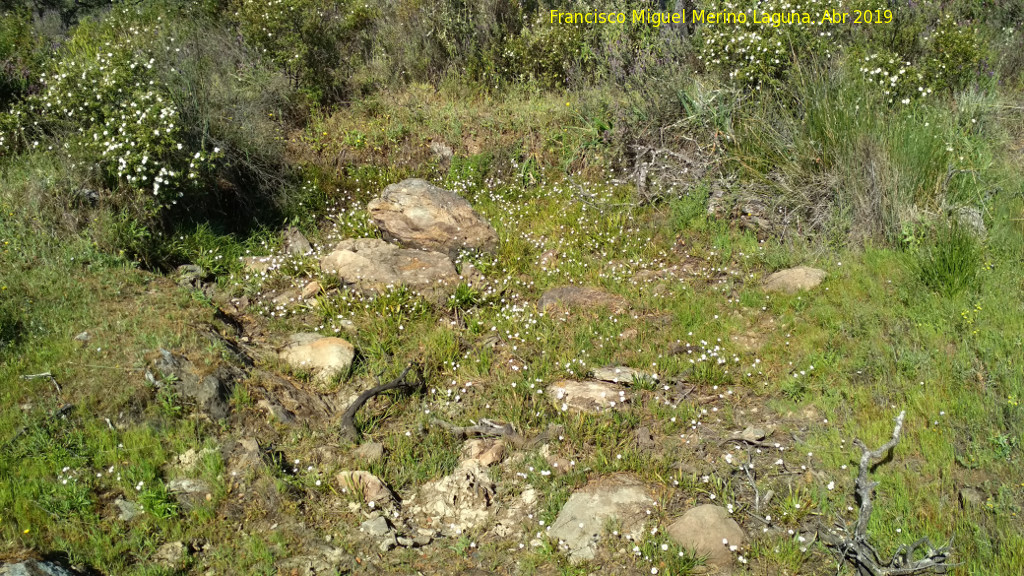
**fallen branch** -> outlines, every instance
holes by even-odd
[[[836,553],[840,567],[844,561],[850,563],[860,576],[909,576],[923,574],[944,574],[957,564],[946,563],[951,555],[950,544],[936,548],[925,537],[912,544],[900,546],[890,560],[884,562],[868,540],[867,529],[873,509],[873,495],[878,482],[872,481],[868,476],[872,461],[881,459],[898,443],[906,411],[899,413],[891,439],[881,447],[873,451],[857,438],[852,442],[862,450],[856,486],[856,492],[860,499],[860,510],[852,537],[841,536],[837,534],[819,531],[822,541]],[[926,548],[922,558],[914,560],[921,548]]]
[[[372,398],[386,391],[398,389],[402,389],[407,392],[411,392],[423,386],[424,382],[419,367],[410,363],[398,377],[388,383],[382,384],[361,393],[343,414],[340,426],[343,437],[356,442],[359,438],[359,432],[355,425],[354,420],[356,414],[363,405]],[[406,380],[411,370],[415,377],[411,380]]]
[[[55,377],[49,371],[44,373],[25,375],[20,376],[22,380],[30,380],[42,378],[45,378],[49,380],[55,388],[58,394],[58,396],[62,396],[62,390],[57,381]]]
[[[552,424],[542,432],[531,438],[525,437],[518,433],[511,424],[500,424],[488,419],[481,419],[479,424],[467,427],[457,426],[442,420],[434,418],[430,424],[443,428],[460,440],[473,437],[484,437],[501,438],[507,441],[514,447],[532,449],[564,433],[562,426]]]

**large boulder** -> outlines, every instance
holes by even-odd
[[[322,271],[336,274],[342,283],[360,292],[375,294],[388,288],[404,285],[434,301],[443,301],[459,283],[460,279],[452,262],[445,254],[420,250],[404,249],[378,239],[349,239],[339,243],[333,252],[321,259]]]
[[[820,269],[800,266],[772,273],[767,279],[764,286],[766,291],[792,294],[817,287],[826,277],[827,273]]]
[[[475,211],[467,201],[455,193],[432,185],[422,179],[409,179],[387,186],[380,197],[368,202],[367,211],[386,238],[396,241],[403,246],[445,253],[453,258],[461,249],[473,249],[492,253],[496,251],[498,244],[498,237],[493,227]]]
[[[682,547],[693,551],[699,556],[706,557],[707,563],[715,565],[719,570],[730,571],[736,555],[733,551],[745,544],[745,535],[739,524],[732,519],[726,509],[712,504],[705,504],[691,509],[669,527],[666,532],[670,538]]]
[[[312,371],[317,380],[323,382],[330,380],[337,376],[347,374],[355,355],[355,350],[352,344],[343,339],[335,337],[325,337],[315,333],[299,333],[291,336],[286,344],[279,352],[279,357],[294,369]]]
[[[642,537],[645,523],[657,505],[646,487],[637,479],[628,475],[618,475],[594,481],[571,495],[552,525],[549,534],[559,539],[562,546],[567,549],[570,559],[573,563],[594,559],[599,541],[605,533],[610,521],[615,521],[621,536],[628,536],[640,541]]]

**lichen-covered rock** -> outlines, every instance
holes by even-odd
[[[570,559],[573,563],[594,559],[599,540],[605,533],[609,521],[614,520],[619,526],[620,534],[639,540],[642,536],[645,523],[656,505],[647,488],[637,479],[628,475],[618,475],[594,481],[571,495],[551,527],[550,536],[557,538],[568,551]]]
[[[386,187],[380,197],[368,202],[367,209],[370,216],[381,230],[385,237],[396,241],[405,247],[416,248],[444,253],[453,258],[461,249],[473,249],[491,253],[497,251],[498,237],[493,227],[464,199],[455,193],[432,185],[422,179],[408,179]]]
[[[343,285],[360,292],[375,294],[392,287],[405,286],[433,301],[442,301],[453,292],[460,280],[453,263],[445,254],[420,250],[404,249],[378,239],[349,239],[338,244],[333,252],[321,259],[321,267],[324,272],[336,274]]]
[[[563,411],[586,412],[594,413],[617,408],[631,401],[627,390],[624,386],[609,382],[594,380],[577,381],[569,380],[560,380],[551,384],[547,390],[548,396],[558,410]]]
[[[346,340],[335,337],[325,337],[315,333],[299,333],[291,336],[286,344],[279,352],[279,357],[294,369],[312,371],[318,381],[327,381],[337,376],[346,374],[352,364],[355,354],[354,346]]]

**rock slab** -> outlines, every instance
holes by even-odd
[[[387,239],[398,241],[402,246],[440,252],[454,258],[461,249],[473,249],[494,254],[498,245],[497,233],[487,220],[477,213],[468,202],[456,193],[440,188],[420,179],[407,179],[386,187],[381,196],[367,203],[367,211]]]
[[[323,272],[336,274],[342,284],[360,292],[376,295],[390,287],[406,286],[432,300],[441,301],[454,291],[460,280],[453,263],[448,256],[442,253],[400,248],[379,239],[365,238],[344,240],[337,245],[333,251],[321,259],[320,265]]]
[[[318,381],[326,381],[338,376],[346,375],[355,357],[355,350],[353,345],[344,339],[333,337],[325,337],[315,333],[299,333],[291,336],[286,344],[279,352],[279,357],[294,369],[312,371]]]
[[[825,271],[815,268],[801,266],[779,271],[772,274],[766,280],[764,287],[768,292],[779,292],[791,294],[812,289],[820,285],[827,275]]]
[[[605,534],[608,523],[613,520],[617,523],[621,535],[639,539],[642,535],[645,523],[649,517],[648,511],[653,511],[656,504],[646,488],[640,481],[629,475],[619,475],[592,482],[571,495],[551,527],[549,534],[561,541],[568,550],[570,560],[574,563],[591,560],[595,557],[599,540]]]
[[[560,380],[551,384],[547,391],[548,396],[558,410],[562,411],[587,412],[593,413],[617,408],[631,401],[624,386],[610,382],[594,380],[577,381],[569,380]]]
[[[596,310],[602,308],[606,308],[615,313],[623,313],[628,307],[628,302],[622,297],[594,287],[580,286],[564,286],[550,289],[543,294],[538,303],[538,308],[542,311],[546,312],[550,310]]]
[[[679,545],[693,551],[700,556],[706,557],[708,563],[713,564],[722,570],[730,570],[736,555],[730,550],[731,546],[742,547],[745,542],[745,535],[739,524],[732,519],[726,509],[712,504],[705,504],[691,509],[667,528],[667,535]]]

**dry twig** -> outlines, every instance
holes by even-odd
[[[819,531],[823,542],[836,553],[840,566],[845,561],[852,565],[859,576],[909,576],[923,574],[946,574],[955,564],[946,563],[951,555],[950,543],[937,548],[925,537],[909,545],[901,545],[889,561],[883,561],[874,547],[868,540],[867,528],[873,509],[873,495],[878,482],[872,481],[868,476],[872,461],[879,460],[898,443],[905,416],[904,410],[898,415],[891,439],[881,447],[873,451],[857,438],[854,442],[862,451],[858,476],[856,480],[856,492],[860,500],[860,510],[852,538],[831,532]],[[923,548],[924,557],[914,559]]]

